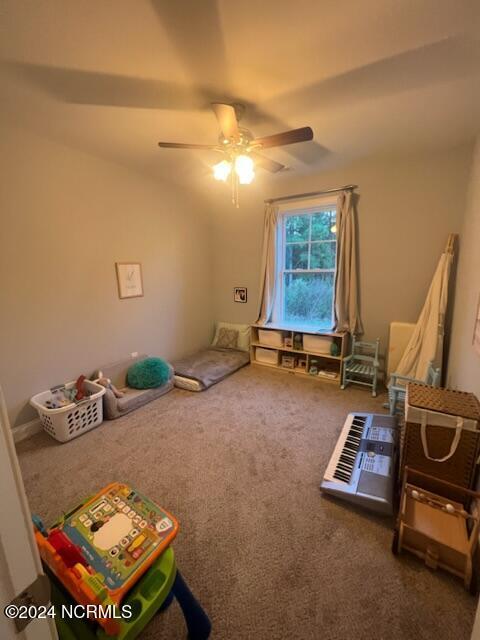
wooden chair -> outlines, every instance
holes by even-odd
[[[352,335],[352,353],[343,360],[343,368],[341,389],[344,389],[350,383],[371,387],[373,397],[377,396],[377,383],[379,364],[379,338],[374,342],[357,341],[356,336]]]
[[[435,368],[431,360],[427,372],[426,380],[420,380],[394,373],[391,374],[390,381],[388,387],[389,402],[388,405],[390,415],[394,415],[397,411],[397,404],[401,401],[403,408],[405,400],[407,383],[412,383],[425,384],[436,387],[440,386],[440,368]]]
[[[409,468],[405,467],[399,513],[391,551],[396,555],[405,549],[422,559],[430,569],[442,568],[463,579],[465,588],[476,596],[478,585],[478,547],[479,519],[475,509],[470,507],[480,498],[480,494]]]

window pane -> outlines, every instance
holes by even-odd
[[[308,269],[308,243],[303,243],[301,244],[296,244],[286,245],[285,265],[285,269],[289,270],[292,269]]]
[[[301,325],[312,325],[322,328],[330,329],[333,323],[332,314],[334,275],[333,273],[309,274],[284,274],[284,321]]]
[[[310,269],[335,269],[335,264],[336,242],[320,242],[311,244],[311,254]]]
[[[295,216],[287,216],[286,221],[286,242],[296,242],[309,239],[309,232],[310,216],[306,215],[297,215]]]
[[[336,236],[336,211],[334,210],[312,214],[312,233],[311,240],[333,240]]]

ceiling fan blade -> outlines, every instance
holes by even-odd
[[[186,149],[191,149],[212,150],[222,150],[216,145],[194,144],[179,143],[169,142],[159,142],[158,146],[163,148]]]
[[[256,138],[253,144],[256,146],[260,146],[263,148],[268,148],[282,146],[300,142],[309,141],[313,139],[313,131],[309,126],[300,128],[260,138]]]
[[[221,103],[212,103],[212,108],[217,118],[223,136],[227,139],[233,138],[235,139],[239,137],[238,124],[235,109],[232,105]]]
[[[245,120],[245,126],[249,129],[255,130],[260,126],[267,126],[274,130],[285,130],[287,125],[280,118],[275,116],[272,112],[266,110],[255,103],[246,101],[242,96],[241,102],[245,105],[245,115],[242,119],[242,125]],[[327,156],[330,152],[327,148],[312,140],[309,145],[292,145],[284,151],[297,160],[307,165],[316,163],[323,158]]]
[[[285,169],[286,169],[285,165],[272,160],[252,151],[250,155],[251,155],[257,165],[266,170],[273,173],[276,173]]]

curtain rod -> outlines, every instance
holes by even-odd
[[[264,203],[270,204],[274,202],[283,201],[294,199],[300,199],[313,196],[324,195],[348,190],[352,191],[358,187],[358,185],[347,185],[342,187],[319,191],[296,194],[274,198],[264,200]]]

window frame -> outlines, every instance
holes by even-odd
[[[295,326],[328,331],[333,330],[335,319],[334,315],[335,297],[335,285],[338,259],[337,250],[337,236],[332,240],[311,240],[312,226],[312,214],[335,210],[336,225],[338,212],[337,199],[322,199],[316,204],[310,201],[304,204],[300,202],[295,206],[290,205],[279,211],[279,222],[276,241],[277,255],[276,275],[277,293],[274,308],[274,322],[284,326],[294,326],[294,324],[285,319],[285,276],[288,272],[292,274],[333,273],[333,287],[331,321],[330,327],[326,328],[316,325],[297,325]],[[325,244],[335,242],[335,264],[333,268],[327,269],[323,268],[291,269],[286,269],[286,252],[287,244],[309,244],[308,259],[308,267],[310,267],[311,257],[311,248],[313,244]],[[286,238],[286,222],[288,217],[306,215],[310,216],[309,233],[309,240],[287,243]]]

